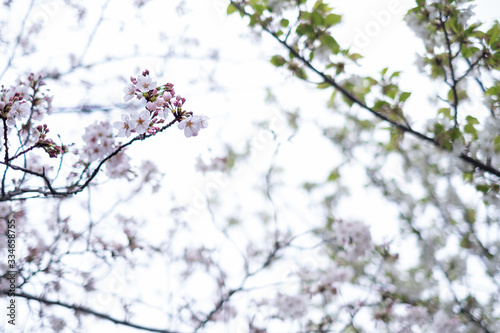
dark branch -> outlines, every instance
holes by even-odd
[[[173,331],[162,329],[153,328],[145,326],[132,323],[128,321],[122,320],[115,318],[103,313],[79,305],[66,303],[59,301],[48,300],[42,297],[35,296],[22,292],[15,292],[13,296],[24,298],[28,300],[32,300],[41,303],[49,305],[55,305],[81,312],[92,315],[96,317],[110,321],[116,324],[130,327],[142,330],[151,332],[170,333],[180,333],[177,331]],[[6,295],[9,294],[9,290],[1,290],[0,294]]]

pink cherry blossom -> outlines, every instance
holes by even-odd
[[[143,76],[145,75],[140,75],[137,79],[137,88],[142,92],[148,92],[156,88],[156,82],[152,82],[152,80],[150,76],[149,75]]]
[[[84,152],[84,156],[87,160],[91,162],[98,159],[102,158],[112,152],[114,148],[114,142],[111,130],[111,126],[109,122],[103,121],[99,123],[96,121],[91,125],[90,125],[85,129],[85,133],[82,137],[85,143]]]
[[[127,173],[130,173],[130,158],[125,152],[121,151],[106,162],[106,173],[108,177],[113,178],[118,178],[127,175]]]
[[[123,136],[130,137],[131,133],[131,120],[128,114],[122,114],[121,119],[122,117],[122,121],[119,121],[114,123],[114,127],[119,130],[118,135],[119,136]]]
[[[167,91],[165,91],[163,95],[163,97],[165,100],[169,100],[173,98],[173,94],[171,92]]]
[[[183,129],[186,137],[197,136],[200,129],[200,123],[196,121],[197,120],[193,117],[188,117],[180,122],[178,126],[179,129]]]
[[[136,86],[133,84],[129,84],[128,86],[123,89],[123,91],[125,94],[125,96],[123,98],[124,102],[126,102],[130,100],[135,96],[136,92]]]
[[[8,117],[7,115],[7,125],[10,126],[15,126],[15,119],[13,114],[12,113],[9,113]]]
[[[196,119],[197,117],[197,121],[199,121],[201,129],[202,128],[207,128],[208,126],[208,119],[210,118],[204,115],[200,115],[202,116],[195,116]]]
[[[132,113],[131,116],[131,122],[130,124],[131,129],[135,130],[138,134],[144,134],[147,130],[149,128],[150,122],[150,114],[147,110],[143,110],[140,114],[137,112]]]
[[[17,101],[13,103],[11,111],[10,111],[16,119],[24,118],[28,116],[30,111],[30,105],[25,101]]]

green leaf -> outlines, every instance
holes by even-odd
[[[411,92],[404,92],[400,95],[399,100],[399,101],[403,103],[411,96]]]
[[[257,24],[258,20],[257,19],[257,15],[253,14],[255,15],[251,15],[250,18],[249,26],[253,27]]]
[[[471,48],[463,47],[461,50],[462,55],[466,58],[470,58],[474,53]]]
[[[478,184],[480,185],[476,185],[476,189],[481,192],[485,194],[488,193],[488,192],[490,188],[488,185]]]
[[[308,192],[312,192],[310,191],[312,190],[318,186],[318,185],[314,183],[306,182],[307,183],[303,183],[302,187]]]
[[[469,116],[466,117],[466,119],[467,123],[472,124],[479,124],[479,120],[478,122],[477,118],[473,117],[469,115]]]
[[[388,69],[388,67],[387,67],[383,69],[382,68],[381,75],[383,76],[387,73]]]
[[[487,34],[490,38],[488,42],[488,43],[490,46],[494,44],[498,40],[500,33],[500,29],[498,24],[495,24],[488,32]]]
[[[323,83],[319,83],[317,86],[318,89],[325,89],[330,87],[331,86],[330,83],[326,82],[321,82]]]
[[[325,19],[325,23],[327,26],[331,26],[339,23],[340,22],[342,17],[340,15],[334,14],[329,14]]]
[[[329,175],[327,181],[332,182],[333,182],[340,178],[340,174],[338,170],[333,170]]]
[[[497,135],[494,140],[494,144],[497,152],[500,151],[500,135]]]
[[[314,28],[309,24],[302,23],[298,25],[296,29],[296,33],[300,36],[305,35],[314,36]]]
[[[390,89],[388,89],[385,95],[394,100],[396,96],[397,91],[398,91],[397,87],[390,87]]]
[[[456,35],[457,33],[458,35],[459,31],[457,24],[457,20],[455,19],[453,20],[447,20],[446,25],[447,23],[447,26],[451,28]]]
[[[322,26],[323,24],[324,19],[322,15],[316,11],[312,13],[313,24],[317,26]]]
[[[466,58],[470,58],[471,57],[480,50],[479,48],[470,46],[472,47],[463,47],[461,51],[463,56]]]
[[[477,137],[477,132],[473,125],[469,123],[470,124],[468,124],[464,126],[464,130],[465,132],[470,134],[474,136],[472,137]]]
[[[386,147],[388,151],[393,151],[397,149],[402,141],[404,137],[404,133],[401,131],[397,129],[391,127],[390,132],[390,140]]]
[[[469,238],[469,235],[464,235],[460,242],[460,247],[467,249],[471,248],[472,246],[472,244]]]
[[[266,8],[265,6],[259,3],[255,2],[256,3],[252,5],[252,7],[258,15],[262,15],[264,11]]]
[[[335,99],[337,91],[336,88],[331,95],[327,103],[327,107],[331,108],[332,107],[334,106]]]
[[[312,51],[309,53],[309,60],[310,62],[314,59],[315,53],[316,52]]]
[[[470,183],[472,183],[474,176],[471,172],[464,172],[463,174],[463,178],[465,182]]]
[[[469,223],[470,224],[474,224],[474,223],[476,220],[476,212],[474,209],[468,208],[465,211],[464,217],[465,221]]]
[[[289,20],[285,19],[283,19],[280,21],[280,25],[284,28],[288,27],[289,23]]]
[[[450,118],[451,116],[451,112],[450,108],[441,108],[438,110],[438,114],[443,114],[445,117]]]
[[[361,56],[363,55],[361,55],[357,53],[353,53],[348,56],[348,57],[355,62],[363,57]]]
[[[329,48],[334,54],[338,54],[340,47],[336,40],[330,35],[324,35],[320,37],[320,39],[321,43]]]
[[[274,55],[271,59],[270,61],[274,66],[279,67],[283,66],[286,62],[285,58],[279,55]]]
[[[385,101],[381,100],[377,100],[379,101],[376,101],[372,108],[373,110],[377,111],[381,111],[385,108],[384,107],[389,105],[390,104]]]
[[[389,77],[392,78],[399,77],[401,72],[400,71],[396,71]]]
[[[500,70],[500,52],[495,52],[497,53],[494,53],[492,58],[491,58],[493,66],[496,70]]]
[[[455,142],[458,139],[463,137],[461,132],[459,128],[453,128],[449,130],[449,134],[451,142]]]
[[[304,70],[305,69],[298,67],[300,68],[297,68],[294,72],[294,73],[298,78],[303,79],[304,79],[304,80],[308,78],[307,74],[306,73]]]
[[[237,9],[234,5],[230,3],[227,8],[227,15],[229,15],[237,11]]]
[[[492,87],[491,87],[485,91],[485,95],[491,96],[495,96],[499,90],[498,87],[494,86]]]

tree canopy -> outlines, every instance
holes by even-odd
[[[474,14],[486,2],[459,0],[417,0],[398,17],[395,10],[403,5],[391,0],[371,11],[372,21],[356,28],[356,37],[350,44],[343,35],[344,19],[357,13],[338,11],[334,0],[241,0],[164,4],[157,1],[105,2],[99,5],[73,1],[31,1],[4,1],[6,16],[2,17],[0,95],[2,185],[0,196],[1,234],[0,291],[5,297],[5,328],[29,332],[81,332],[95,329],[162,332],[219,332],[223,330],[261,332],[500,332],[500,229],[500,22],[482,21]],[[377,60],[379,68],[367,67],[360,41],[377,43],[377,36],[393,22],[402,18],[407,26],[406,38],[417,41],[414,68],[395,68],[382,53]],[[385,53],[397,52],[397,42]],[[213,14],[222,10],[227,19]]]

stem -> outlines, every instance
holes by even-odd
[[[457,128],[458,126],[458,122],[457,118],[458,114],[458,100],[457,85],[458,81],[455,79],[455,75],[453,65],[453,56],[451,48],[451,45],[448,33],[446,29],[445,23],[442,19],[442,14],[440,13],[441,28],[442,28],[445,38],[448,54],[448,63],[450,70],[451,79],[451,83],[448,84],[452,90],[453,94],[453,101],[452,106],[454,110],[454,127]]]
[[[5,183],[6,175],[8,168],[9,155],[8,152],[8,129],[6,121],[6,119],[2,117],[3,126],[4,132],[4,144],[5,150],[4,161],[6,166],[2,179],[2,184],[1,189],[2,197],[5,196]]]

